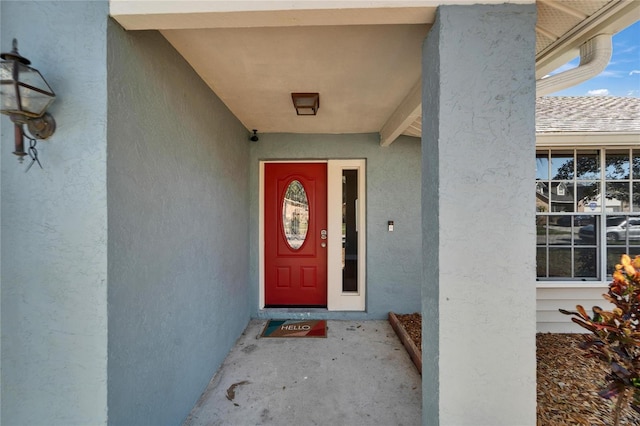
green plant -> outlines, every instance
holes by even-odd
[[[574,316],[571,320],[592,333],[585,336],[585,341],[579,346],[590,356],[596,357],[607,363],[610,369],[605,378],[607,386],[598,393],[602,398],[617,398],[614,410],[614,424],[618,426],[621,412],[627,403],[634,410],[640,413],[640,256],[636,256],[633,260],[626,254],[621,257],[621,263],[616,265],[612,281],[609,285],[609,292],[602,297],[615,306],[609,312],[597,306],[593,306],[593,317],[589,316],[581,305],[576,305],[576,311],[567,311],[560,308],[561,313]]]

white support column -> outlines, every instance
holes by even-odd
[[[441,6],[423,49],[423,149],[422,197],[424,270],[422,291],[423,307],[423,425],[536,425],[535,280],[534,192],[535,114],[535,5],[506,5]]]

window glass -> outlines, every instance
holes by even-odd
[[[546,183],[542,181],[536,181],[536,212],[549,212],[549,187],[548,182]]]
[[[357,217],[358,183],[358,170],[343,170],[342,187],[342,204],[343,208],[342,215],[342,241],[343,275],[342,292],[358,292],[358,240]]]
[[[607,180],[629,179],[629,150],[607,150],[606,155],[605,172]]]
[[[636,180],[640,180],[640,150],[633,150],[633,158],[632,162],[633,174],[633,178]]]
[[[597,277],[597,264],[598,266],[597,252],[596,248],[579,248],[574,251],[574,259],[575,271],[574,276],[580,278],[586,278]]]
[[[576,178],[583,180],[592,180],[600,178],[600,161],[599,152],[596,150],[592,150],[588,151],[577,151],[576,172]]]
[[[630,212],[630,184],[627,182],[607,182],[606,185],[605,204],[607,212]]]
[[[624,253],[634,256],[640,253],[640,149],[582,149],[570,150],[564,149],[537,150],[536,156],[536,237],[537,251],[536,258],[538,279],[561,280],[607,280]]]
[[[549,180],[549,164],[548,151],[540,151],[536,153],[536,180]]]
[[[549,270],[548,277],[572,277],[572,254],[570,248],[561,248],[551,247],[548,251],[548,268]]]
[[[600,182],[591,182],[586,181],[582,182],[576,182],[577,212],[585,212],[592,213],[601,211]]]
[[[550,186],[551,208],[551,212],[574,212],[575,201],[573,183],[566,181],[551,181]]]
[[[552,151],[551,156],[551,179],[558,180],[569,180],[574,178],[574,163],[573,150],[569,151]]]
[[[548,277],[547,268],[547,247],[538,247],[536,251],[536,263],[537,277]]]

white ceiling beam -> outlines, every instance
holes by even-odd
[[[384,147],[388,146],[396,140],[417,118],[421,116],[422,110],[422,91],[421,78],[414,85],[408,94],[385,123],[380,131],[380,145]]]

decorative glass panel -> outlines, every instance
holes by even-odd
[[[299,249],[303,244],[306,238],[307,234],[309,218],[309,205],[307,195],[302,184],[299,181],[295,180],[289,184],[285,193],[282,208],[282,220],[285,234],[288,245],[294,250]]]

